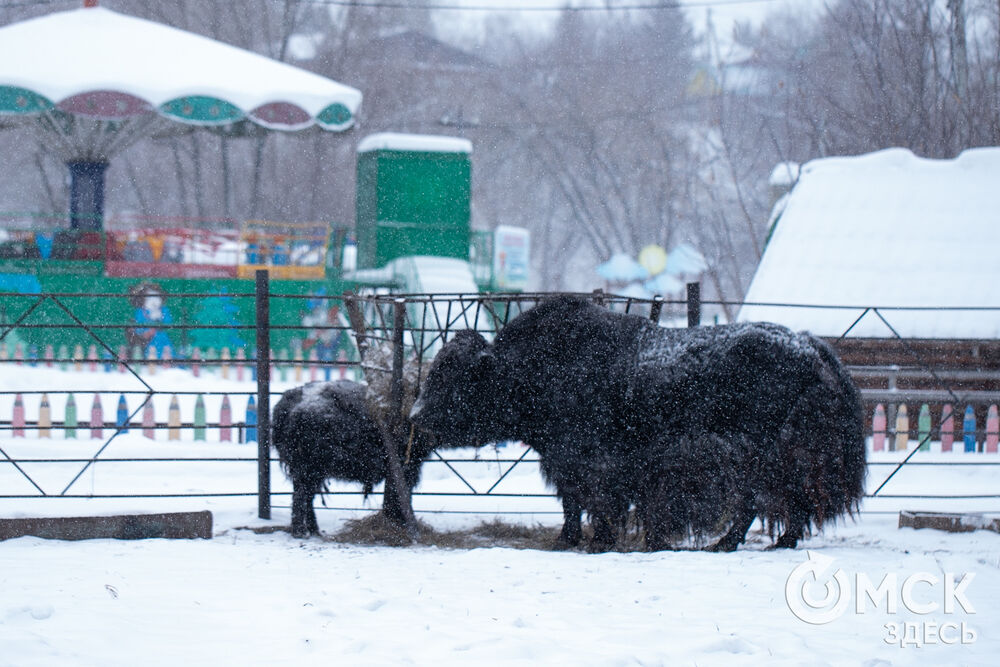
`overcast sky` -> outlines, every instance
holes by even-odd
[[[453,4],[461,4],[474,9],[456,11],[438,10],[434,19],[446,35],[458,29],[475,34],[485,30],[489,18],[500,13],[510,16],[519,30],[527,32],[543,32],[549,28],[558,15],[558,11],[541,11],[542,8],[561,8],[567,0],[453,0]],[[698,34],[705,33],[709,11],[718,38],[724,43],[729,40],[735,21],[747,21],[759,26],[769,12],[790,8],[799,11],[820,11],[826,2],[832,2],[836,0],[679,0],[686,6],[689,20]],[[650,5],[658,0],[620,0],[619,5]],[[570,0],[571,5],[598,4],[597,0]],[[497,7],[499,11],[493,12],[478,8]],[[527,11],[511,11],[512,7],[524,7]]]
[[[737,0],[733,1],[721,0],[680,0],[683,4],[688,5],[687,11],[689,19],[697,32],[701,33],[705,30],[707,13],[711,12],[713,23],[720,38],[725,39],[731,34],[733,25],[738,21],[748,21],[758,26],[769,13],[781,10],[810,11],[820,11],[827,0]]]

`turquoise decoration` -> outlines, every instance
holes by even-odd
[[[328,106],[317,115],[317,123],[327,129],[334,128],[345,128],[353,122],[353,117],[349,109],[344,105],[340,103],[335,103]]]
[[[54,107],[54,104],[45,97],[27,89],[13,86],[0,86],[0,114],[31,114],[44,112]]]
[[[221,99],[205,96],[190,96],[169,101],[160,106],[161,113],[177,120],[210,125],[220,125],[229,124],[243,119],[245,115],[238,107]]]

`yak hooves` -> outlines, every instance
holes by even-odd
[[[785,549],[792,549],[796,548],[799,538],[785,534],[779,537],[774,544],[769,547],[770,550]]]
[[[293,537],[303,539],[308,538],[314,536],[320,536],[321,534],[318,529],[310,530],[305,528],[297,527],[292,527],[290,532]]]
[[[668,551],[676,551],[675,546],[670,541],[651,536],[647,534],[644,543],[645,550],[649,552]]]
[[[580,544],[581,539],[579,536],[575,537],[568,537],[562,533],[555,541],[554,548],[558,550],[568,550],[578,548]]]
[[[745,533],[741,534],[737,532],[732,532],[725,535],[714,544],[704,550],[711,552],[724,553],[735,552],[739,546],[745,542],[746,537]]]
[[[587,545],[587,551],[591,553],[602,553],[614,550],[618,544],[618,540],[615,535],[602,532],[599,534],[595,534]]]

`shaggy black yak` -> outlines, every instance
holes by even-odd
[[[830,346],[813,336],[764,322],[691,329],[649,329],[640,339],[635,381],[630,394],[631,409],[644,421],[634,428],[647,430],[636,441],[642,449],[628,452],[641,462],[633,492],[646,532],[647,545],[653,549],[666,547],[670,537],[690,533],[701,536],[712,532],[724,518],[730,530],[711,548],[731,552],[742,542],[755,517],[760,517],[771,531],[783,531],[774,546],[793,548],[806,531],[856,509],[861,498],[866,467],[862,409],[858,391]]]
[[[372,415],[365,385],[345,380],[331,382],[314,382],[285,392],[273,410],[272,423],[273,442],[285,471],[293,483],[291,527],[293,536],[302,537],[319,533],[313,503],[315,496],[329,478],[362,483],[366,497],[375,485],[386,479],[388,462],[378,424]],[[411,490],[419,480],[421,464],[431,451],[430,437],[417,433],[399,454],[405,482]],[[383,510],[388,518],[399,525],[404,522],[396,494],[387,489],[383,497]]]
[[[571,545],[580,542],[580,513],[587,510],[594,528],[596,547],[611,546],[631,504],[635,505],[645,529],[648,549],[665,548],[675,536],[705,536],[729,528],[713,548],[732,551],[741,543],[753,519],[759,515],[771,529],[784,530],[775,546],[794,547],[804,531],[854,510],[861,497],[865,460],[859,393],[829,347],[813,337],[770,324],[741,324],[689,329],[664,329],[641,317],[617,314],[579,298],[555,297],[511,320],[491,345],[475,332],[461,332],[437,354],[410,417],[418,427],[436,435],[442,443],[474,444],[511,439],[523,440],[539,452],[542,472],[562,500],[565,520],[560,539]]]

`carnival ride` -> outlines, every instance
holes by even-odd
[[[0,305],[0,323],[9,328],[19,322],[66,324],[71,317],[56,303],[35,304],[39,295],[62,295],[78,318],[86,322],[125,321],[138,325],[131,332],[110,330],[105,338],[109,347],[140,344],[147,355],[149,343],[134,333],[170,324],[169,344],[176,359],[196,342],[250,346],[250,341],[230,333],[225,342],[220,327],[252,324],[254,280],[258,270],[267,269],[270,293],[291,297],[274,301],[270,318],[274,325],[334,324],[344,317],[326,302],[347,292],[370,290],[401,293],[465,293],[524,290],[527,283],[529,236],[525,229],[503,225],[490,232],[471,230],[471,145],[467,140],[448,137],[386,133],[367,136],[358,145],[357,215],[355,224],[220,219],[203,220],[163,217],[109,217],[102,230],[66,228],[67,215],[0,214],[0,293],[6,293]],[[21,331],[25,345],[75,345],[88,335],[76,327]],[[275,331],[280,345],[292,333]]]

